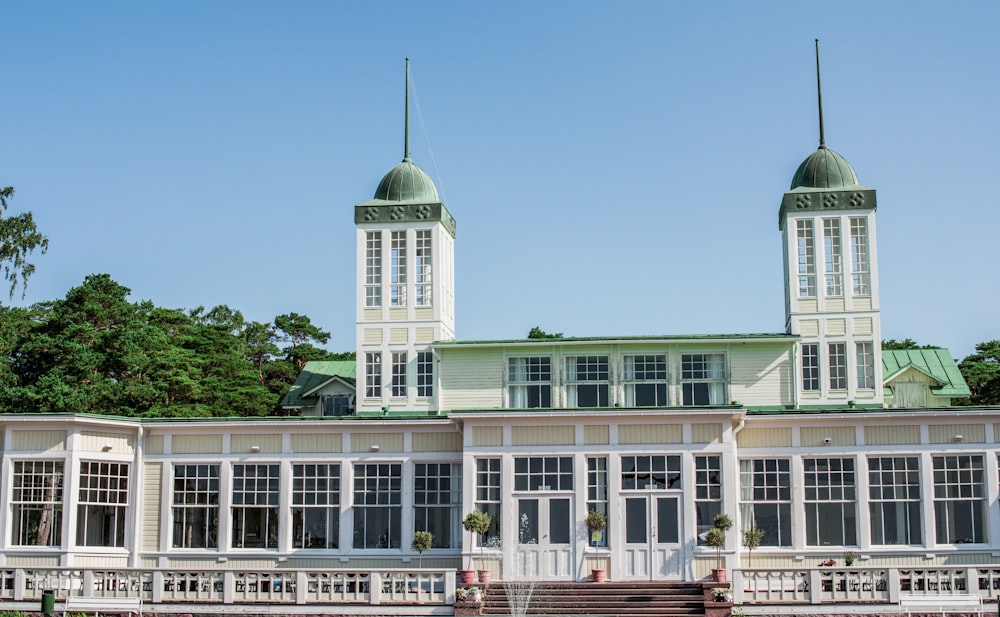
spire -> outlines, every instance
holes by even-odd
[[[405,64],[406,68],[405,75],[405,117],[404,130],[405,134],[404,139],[404,162],[410,162],[410,141],[409,118],[409,84],[410,80],[409,63],[409,58],[405,58]]]
[[[819,115],[819,130],[820,142],[819,149],[826,149],[824,131],[822,97],[820,71],[819,44],[818,39],[815,39],[816,66],[817,78],[818,107]]]

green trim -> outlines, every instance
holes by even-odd
[[[836,190],[801,187],[785,192],[779,210],[779,229],[783,229],[785,220],[790,214],[800,212],[824,212],[857,210],[870,211],[876,211],[876,190],[856,185],[843,190]]]
[[[465,340],[435,341],[432,345],[441,348],[472,346],[517,345],[539,347],[568,344],[633,342],[637,343],[660,342],[690,342],[694,343],[705,342],[760,342],[791,343],[799,340],[801,336],[782,333],[752,333],[746,334],[673,335],[601,337],[573,337],[534,339]]]
[[[396,202],[375,199],[355,206],[355,225],[369,224],[380,225],[390,223],[415,223],[440,222],[451,235],[455,238],[457,230],[457,223],[445,206],[439,202],[426,203],[416,202]]]

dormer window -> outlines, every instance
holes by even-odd
[[[631,355],[624,358],[625,404],[630,407],[655,407],[668,405],[667,398],[667,364],[666,355]]]
[[[683,405],[690,406],[723,405],[726,401],[725,388],[725,354],[683,354],[682,359],[682,371],[681,378]]]
[[[354,413],[353,394],[346,393],[324,394],[321,399],[322,407],[322,417],[339,417],[353,415]]]
[[[547,356],[538,357],[514,357],[508,359],[508,407],[513,408],[548,408],[552,407],[551,396],[551,382],[552,378],[551,363],[551,358]]]
[[[567,406],[580,408],[609,406],[609,370],[608,356],[582,356],[566,358],[566,384]]]

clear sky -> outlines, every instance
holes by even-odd
[[[827,144],[853,164],[862,184],[877,189],[883,336],[948,346],[959,359],[981,341],[998,338],[998,170],[1000,166],[1000,2],[590,2],[586,1],[470,2],[253,1],[80,2],[0,0],[0,185],[16,187],[12,211],[31,210],[50,243],[22,303],[60,298],[91,273],[108,273],[140,299],[176,309],[226,304],[261,322],[294,310],[332,333],[331,350],[354,349],[355,283],[353,205],[370,199],[382,175],[402,159],[404,57],[410,57],[416,99],[412,123],[413,160],[430,173],[459,226],[456,250],[458,338],[520,338],[533,326],[574,336],[779,332],[785,328],[778,206],[797,166],[818,144],[813,39],[820,38]]]

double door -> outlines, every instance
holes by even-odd
[[[680,541],[681,517],[681,499],[679,495],[646,494],[623,496],[624,543],[624,578],[636,580],[680,579],[681,575],[682,549]]]
[[[516,575],[520,578],[529,578],[535,580],[565,580],[572,577],[573,571],[575,535],[574,531],[573,500],[568,496],[534,496],[517,498],[517,549],[514,558]]]

